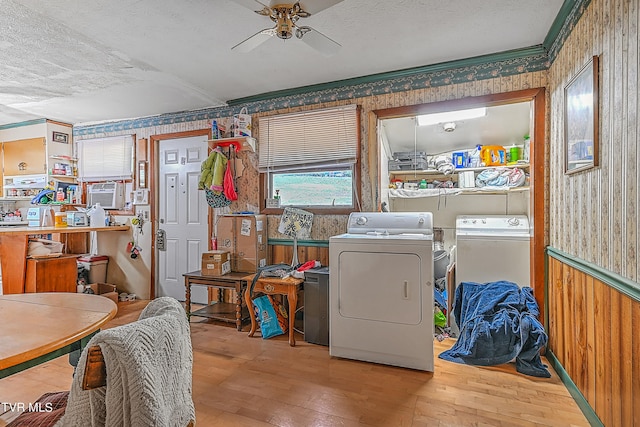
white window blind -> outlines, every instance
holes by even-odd
[[[84,181],[130,180],[133,176],[133,155],[135,135],[125,135],[121,136],[94,139],[82,140],[78,141],[78,164],[79,180]]]
[[[261,172],[313,168],[323,165],[349,163],[355,163],[357,158],[358,142],[358,111],[355,105],[302,112],[259,118],[259,167]]]

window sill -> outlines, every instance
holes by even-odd
[[[314,214],[315,215],[347,215],[353,212],[359,211],[355,208],[308,208],[304,207],[290,206],[293,207],[298,208]],[[261,214],[272,215],[282,215],[284,208],[265,208],[260,211]]]

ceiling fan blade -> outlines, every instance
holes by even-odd
[[[231,48],[231,49],[242,53],[246,53],[254,49],[269,39],[275,34],[277,28],[273,27],[275,28],[264,29],[253,35],[244,40]]]
[[[236,3],[258,13],[266,8],[269,8],[268,4],[264,4],[266,3],[270,3],[267,1],[265,2],[257,0],[232,0]]]
[[[308,30],[300,39],[308,45],[313,48],[317,50],[326,56],[331,56],[337,53],[341,46],[341,45],[318,31],[312,28],[307,26]]]
[[[316,14],[332,6],[343,1],[344,0],[301,0],[299,2],[302,9],[307,12],[311,14],[311,15]]]

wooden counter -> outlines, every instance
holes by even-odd
[[[39,234],[59,234],[82,233],[93,231],[126,231],[130,229],[130,226],[126,225],[117,225],[119,226],[91,227],[86,226],[82,227],[34,227],[22,226],[0,227],[0,236],[11,235],[22,235],[20,236]]]
[[[2,285],[4,294],[17,294],[25,292],[25,288],[26,260],[28,248],[28,239],[30,235],[86,233],[91,231],[102,232],[127,231],[131,228],[127,225],[120,226],[98,227],[20,227],[16,226],[10,227],[0,227],[0,263],[2,270]]]

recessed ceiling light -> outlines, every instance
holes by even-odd
[[[462,110],[439,113],[421,115],[417,116],[417,121],[419,126],[423,126],[451,122],[476,118],[486,116],[486,107]]]

